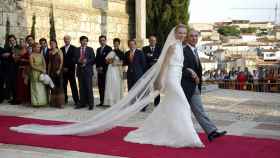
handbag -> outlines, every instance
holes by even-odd
[[[39,81],[40,81],[45,85],[49,86],[50,88],[54,88],[55,87],[53,82],[49,75],[45,74],[42,73],[39,77]]]

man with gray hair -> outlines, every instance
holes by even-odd
[[[181,84],[185,94],[189,102],[191,109],[200,125],[206,133],[208,136],[208,141],[212,141],[216,138],[217,138],[226,134],[226,131],[218,132],[217,128],[207,115],[204,109],[201,98],[202,73],[202,68],[199,57],[197,51],[196,45],[198,41],[199,32],[191,28],[188,32],[186,39],[186,45],[184,48],[184,62],[182,78]]]
[[[66,105],[68,101],[67,89],[68,81],[70,82],[71,92],[72,90],[72,96],[75,103],[75,106],[79,106],[79,99],[78,92],[75,75],[75,52],[77,48],[75,46],[71,45],[71,38],[69,35],[65,35],[64,37],[64,41],[65,45],[64,46],[60,48],[63,53],[64,58],[63,69],[64,88],[65,100]]]

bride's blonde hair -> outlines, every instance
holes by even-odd
[[[183,28],[187,29],[187,26],[184,24],[181,23],[179,24],[175,27],[175,32],[179,31],[178,30],[178,29]]]

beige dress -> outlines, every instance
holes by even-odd
[[[36,106],[44,106],[48,104],[47,90],[44,84],[40,81],[39,82],[39,77],[43,73],[37,70],[36,69],[45,70],[45,67],[44,58],[41,54],[33,53],[32,52],[31,59],[31,64],[30,62],[31,68],[30,78],[31,100],[31,105]],[[33,68],[37,68],[35,69]]]

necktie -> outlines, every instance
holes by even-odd
[[[29,54],[32,54],[32,47],[28,47],[28,50]]]
[[[129,58],[131,64],[133,61],[134,56],[134,52],[131,50],[129,56],[130,54]]]
[[[83,56],[85,59],[85,46],[83,49]]]
[[[44,51],[44,55],[47,56],[47,49],[45,47]]]
[[[80,58],[83,59],[84,59],[85,55],[85,48],[83,47],[82,46],[81,51]]]
[[[104,55],[103,51],[104,49],[104,47],[101,47],[101,51],[100,49],[102,55]]]
[[[151,47],[151,51],[154,52],[154,47]]]
[[[65,48],[65,54],[67,54],[69,48],[70,47],[66,45]]]

